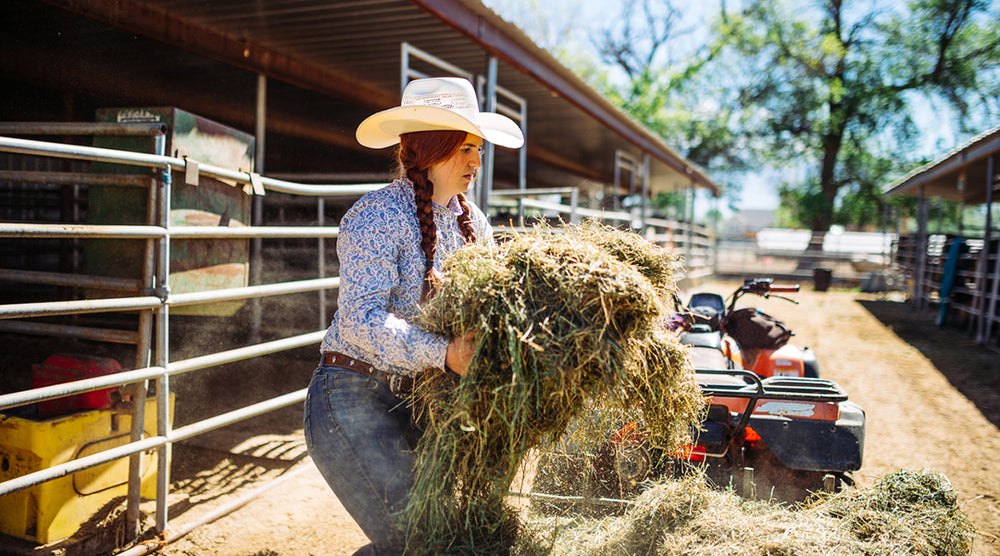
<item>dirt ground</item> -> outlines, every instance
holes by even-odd
[[[962,326],[938,330],[930,313],[918,313],[897,296],[846,291],[813,292],[808,286],[797,296],[799,306],[776,299],[754,301],[756,306],[788,323],[796,333],[793,342],[813,347],[819,358],[822,377],[834,379],[867,413],[864,465],[855,477],[863,487],[899,468],[944,473],[959,493],[959,501],[978,529],[974,555],[1000,555],[1000,355],[976,344]],[[295,406],[268,416],[175,449],[174,487],[178,492],[171,504],[171,529],[177,529],[204,514],[207,508],[218,507],[237,499],[254,477],[292,477],[233,513],[198,528],[161,550],[161,554],[235,556],[348,555],[367,541],[328,488],[305,454],[301,428],[301,407]],[[728,295],[732,287],[722,284],[700,288]],[[309,373],[295,373],[297,381]]]

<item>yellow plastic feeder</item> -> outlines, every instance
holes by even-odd
[[[44,545],[70,536],[110,500],[127,495],[128,457],[105,464],[87,469],[0,497],[0,532]],[[17,417],[0,415],[0,481],[6,481],[63,463],[127,444],[130,436],[131,415],[117,413],[112,409],[97,409],[38,421]],[[141,453],[141,496],[154,499],[156,491],[156,464],[152,453]],[[156,436],[156,404],[154,399],[148,399],[145,410],[144,432],[146,436]],[[173,415],[173,395],[169,414]]]

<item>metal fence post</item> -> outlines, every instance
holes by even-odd
[[[166,369],[169,362],[169,306],[164,303],[156,311],[156,365],[165,369],[163,374],[157,381],[156,387],[157,401],[157,435],[165,437],[170,437],[169,375]],[[170,246],[169,217],[171,204],[172,166],[168,164],[162,170],[160,188],[160,224],[168,231],[159,241],[157,268],[157,294],[164,302],[169,297],[169,280]],[[164,532],[168,523],[168,505],[171,446],[169,442],[157,449],[156,527],[158,532]]]
[[[995,258],[992,276],[989,272],[989,261],[991,246],[992,209],[995,167],[994,163],[995,157],[991,154],[987,161],[986,196],[986,205],[987,209],[986,222],[984,233],[984,244],[982,252],[983,264],[981,291],[984,297],[989,291],[989,301],[987,305],[985,298],[981,304],[980,317],[977,340],[978,343],[987,343],[992,333],[992,326],[996,308],[996,300],[1000,286],[1000,280],[998,276],[1000,269],[1000,252],[992,253]]]

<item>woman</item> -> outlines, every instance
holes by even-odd
[[[359,143],[378,149],[398,144],[400,176],[385,188],[364,195],[342,218],[337,247],[341,280],[338,309],[321,345],[322,360],[311,381],[305,409],[305,433],[311,456],[335,494],[372,542],[355,554],[399,554],[405,550],[405,526],[401,518],[412,484],[413,450],[421,433],[411,421],[411,410],[402,399],[417,374],[430,367],[445,368],[463,376],[474,348],[469,338],[444,338],[421,329],[410,322],[439,282],[442,259],[468,242],[490,242],[492,230],[484,214],[464,198],[480,167],[483,140],[515,149],[524,143],[521,131],[513,121],[501,115],[479,112],[475,91],[467,80],[454,78],[416,79],[405,88],[400,106],[371,115],[356,130]]]

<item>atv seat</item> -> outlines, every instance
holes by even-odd
[[[722,350],[722,337],[721,332],[694,330],[683,335],[681,339],[682,343],[692,346],[713,348]]]

